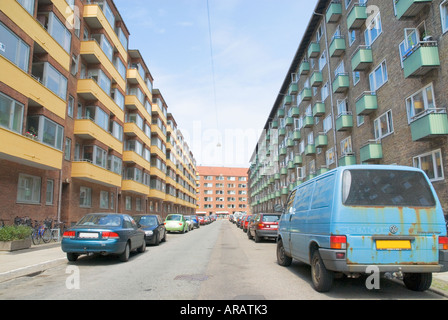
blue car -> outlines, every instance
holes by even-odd
[[[112,254],[117,255],[122,262],[128,261],[131,251],[136,250],[141,253],[146,250],[145,232],[140,229],[135,221],[130,216],[125,214],[103,213],[92,213],[85,216],[73,227],[64,232],[61,244],[62,251],[66,252],[68,261],[76,261],[79,255],[96,253],[104,255]]]

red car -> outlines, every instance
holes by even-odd
[[[198,220],[200,225],[205,225],[205,220],[204,216],[198,216]]]
[[[261,213],[256,215],[248,227],[247,234],[249,239],[255,239],[255,242],[260,242],[262,238],[271,238],[275,239],[277,237],[278,229],[278,222],[281,215],[278,213]]]
[[[242,226],[243,232],[247,232],[248,225],[249,219],[253,216],[251,215],[246,215],[244,218],[243,222],[242,220]]]

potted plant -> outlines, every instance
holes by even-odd
[[[31,246],[31,237],[32,229],[27,226],[18,225],[20,226],[11,225],[13,226],[5,226],[0,229],[0,251],[13,251],[30,248]]]

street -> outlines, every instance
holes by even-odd
[[[444,298],[430,291],[421,293],[409,291],[400,282],[382,279],[380,290],[368,290],[365,285],[365,278],[337,280],[332,291],[324,294],[316,292],[312,287],[309,266],[294,261],[290,267],[282,267],[277,264],[275,252],[276,245],[274,241],[264,241],[257,243],[248,239],[245,233],[227,220],[218,221],[185,234],[168,234],[166,242],[156,246],[148,246],[144,254],[133,253],[129,261],[124,264],[114,257],[92,256],[83,256],[75,263],[67,263],[33,276],[17,278],[0,284],[0,300],[16,299],[109,300],[113,299],[124,300],[131,299],[142,300],[316,300],[339,299],[441,299]]]

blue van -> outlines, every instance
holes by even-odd
[[[377,165],[356,165],[337,168],[299,185],[291,191],[279,222],[277,242],[277,260],[280,265],[287,266],[295,259],[311,265],[311,273],[314,288],[320,292],[329,291],[332,287],[334,276],[342,274],[352,277],[370,273],[372,266],[382,274],[389,272],[401,275],[407,288],[417,291],[426,291],[431,285],[433,272],[443,272],[448,270],[448,237],[442,207],[430,181],[422,170],[412,167]]]

